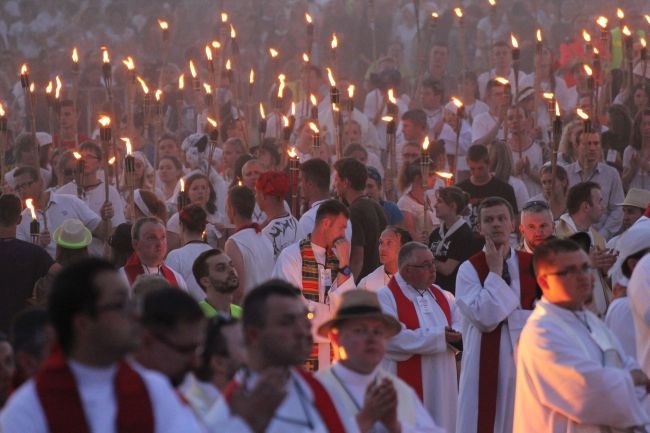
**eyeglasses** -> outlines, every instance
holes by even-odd
[[[561,277],[576,277],[582,274],[587,274],[591,273],[595,268],[589,264],[585,263],[580,267],[572,266],[560,271],[548,273],[544,275],[553,275]]]
[[[26,182],[15,186],[15,190],[18,191],[28,188],[35,183],[35,180],[31,180],[31,181]]]
[[[427,268],[430,269],[436,268],[435,267],[435,262],[433,261],[429,261],[419,264],[411,264],[407,266],[423,269]]]
[[[172,341],[166,336],[160,333],[152,333],[153,336],[165,345],[180,354],[185,355],[197,354],[198,356],[203,350],[203,346],[201,343],[179,344]]]
[[[522,208],[522,211],[525,211],[533,209],[547,210],[550,209],[548,204],[546,201],[538,200],[528,201]]]

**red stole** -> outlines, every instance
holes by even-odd
[[[482,333],[481,338],[479,373],[479,380],[477,433],[490,433],[494,431],[494,425],[496,414],[496,404],[497,398],[501,329],[504,322],[501,322],[493,331]],[[522,251],[516,251],[519,268],[520,292],[520,302],[523,309],[532,310],[536,294],[536,284],[532,269],[532,254]],[[489,269],[486,261],[484,252],[480,251],[469,259],[476,270],[482,286],[489,273]]]
[[[135,281],[138,276],[144,273],[144,270],[139,258],[135,252],[129,258],[125,265],[124,264],[124,269],[130,284],[133,285]],[[173,271],[169,268],[163,263],[160,267],[163,277],[173,286],[178,286],[178,283],[174,275]]]
[[[345,433],[345,429],[338,412],[329,394],[325,388],[311,373],[300,368],[293,368],[305,381],[310,388],[314,396],[314,405],[318,411],[329,433]],[[231,397],[233,392],[242,386],[236,380],[232,380],[224,390],[223,394],[226,401],[230,402]]]
[[[35,378],[36,391],[45,415],[50,433],[90,433],[90,428],[73,375],[60,348],[55,347]],[[154,433],[154,418],[152,405],[147,388],[141,376],[124,361],[119,361],[115,379],[115,393],[117,401],[117,408],[116,431],[120,433]]]
[[[388,283],[388,287],[396,301],[398,321],[403,322],[407,329],[414,330],[420,328],[420,325],[416,310],[412,302],[404,295],[393,275]],[[415,354],[408,359],[404,361],[397,362],[397,376],[411,386],[416,392],[421,401],[423,400],[423,385],[422,376],[421,355]],[[437,303],[443,312],[450,327],[451,325],[451,312],[449,304],[441,289],[434,285],[432,285],[429,290],[435,298]]]

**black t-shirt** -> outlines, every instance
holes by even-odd
[[[487,183],[483,185],[475,185],[468,179],[456,185],[470,195],[470,224],[473,230],[477,232],[478,218],[478,206],[482,200],[488,197],[500,197],[509,202],[512,207],[514,213],[518,213],[518,208],[513,188],[506,182],[492,176],[491,180]]]
[[[0,243],[0,331],[8,332],[14,316],[27,306],[27,300],[31,297],[34,286],[38,279],[46,275],[49,269],[54,262],[48,253],[41,247],[24,241],[12,238],[1,238]]]
[[[456,276],[461,263],[482,249],[483,243],[472,231],[468,224],[464,224],[448,237],[442,245],[439,252],[437,253],[438,246],[441,242],[440,228],[433,231],[429,238],[429,246],[435,257],[438,261],[444,262],[449,259],[457,260],[459,264],[451,274],[446,276],[437,271],[436,284],[442,288],[455,294]]]
[[[363,265],[358,280],[364,277],[370,273],[380,265],[378,247],[380,235],[387,225],[387,219],[383,207],[375,201],[367,197],[360,197],[349,206],[352,229],[352,234],[351,245],[364,247],[364,252]]]

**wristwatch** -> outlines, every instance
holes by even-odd
[[[346,276],[350,276],[352,273],[352,271],[349,265],[347,265],[342,268],[340,268],[339,267],[338,272],[341,273]]]

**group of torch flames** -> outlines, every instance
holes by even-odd
[[[202,106],[209,112],[207,117],[209,141],[208,161],[210,162],[218,140],[217,103],[213,92],[220,87],[223,66],[231,82],[239,77],[233,72],[240,62],[236,31],[227,13],[221,12],[220,39],[204,45],[209,79],[201,84],[194,61],[190,59],[188,64],[197,108]],[[131,75],[126,85],[129,99],[127,106],[128,131],[133,131],[133,114],[135,110],[135,84],[139,83],[143,93],[143,110],[146,123],[152,123],[157,133],[161,135],[163,91],[158,88],[154,93],[153,108],[149,86],[137,73],[134,59],[128,55],[122,62]],[[299,163],[298,155],[295,148],[287,149],[295,122],[295,102],[291,102],[290,116],[280,113],[284,94],[286,75],[279,73],[275,106],[281,119],[284,143],[282,154],[289,166],[292,204],[292,211],[297,214]],[[387,197],[394,199],[396,191],[394,182],[397,172],[395,140],[398,111],[394,91],[391,87],[386,93],[386,115],[381,118],[387,125],[387,148],[384,186]],[[333,32],[330,45],[330,57],[333,67],[326,68],[330,87],[330,99],[333,116],[336,158],[341,158],[342,130],[341,102],[333,71],[337,64],[338,37]],[[99,117],[100,135],[105,157],[103,162],[105,174],[113,173],[114,184],[119,184],[118,171],[114,166],[119,151],[111,132],[111,117],[105,114]],[[592,36],[586,31],[582,31],[587,54],[593,53],[592,63],[583,65],[588,87],[596,101],[602,67],[601,54],[592,44]],[[549,116],[554,119],[552,123],[553,150],[551,162],[554,180],[562,124],[560,109],[553,93],[543,93],[548,105]],[[20,68],[21,85],[24,91],[31,135],[35,138],[35,107],[36,87],[30,80],[27,63]],[[320,157],[320,129],[318,123],[318,98],[310,93],[311,118],[307,124],[312,135],[312,157]],[[633,34],[624,21],[625,14],[619,7],[616,13],[623,36],[624,54],[628,64],[628,73],[632,75],[633,51]],[[133,200],[135,163],[129,137],[121,137],[126,149],[124,164],[126,176],[125,182],[130,191],[129,200]],[[63,84],[58,74],[54,82],[50,81],[45,88],[52,130],[52,113],[58,110]],[[108,49],[102,46],[102,76],[108,99],[112,108],[112,67]],[[454,11],[459,29],[461,46],[461,66],[464,70],[467,59],[463,10],[458,6]],[[159,19],[158,23],[162,32],[163,58],[158,87],[162,87],[162,72],[166,64],[169,51],[169,22]],[[518,39],[511,33],[512,55],[515,81],[514,98],[519,95],[518,75],[520,53]],[[310,63],[314,32],[314,22],[309,13],[305,13],[308,51],[301,54],[304,64]],[[72,100],[76,101],[79,84],[79,59],[77,48],[72,49]],[[459,154],[460,121],[464,116],[464,106],[462,100],[452,96],[451,100],[457,109],[455,155]],[[0,156],[5,154],[7,139],[7,120],[4,108],[0,102]],[[423,183],[428,181],[429,173],[429,137],[422,142],[421,165]],[[601,15],[596,21],[600,29],[601,46],[607,49],[609,40],[609,20]],[[455,159],[449,172],[438,171],[434,174],[450,186],[458,174]],[[258,134],[261,142],[266,130],[266,117],[263,103],[259,102]],[[25,202],[32,214],[32,235],[38,236],[39,231],[37,213],[32,200]],[[256,72],[251,68],[249,73],[247,106],[251,117],[252,96]],[[346,109],[351,117],[354,108],[355,85],[350,84],[347,90]],[[274,77],[277,72],[280,53],[275,48],[268,48]],[[592,127],[589,114],[577,107],[576,114],[583,122],[585,131],[590,131]],[[542,30],[536,29],[536,63],[542,54],[543,43]],[[643,77],[646,71],[646,40],[640,37]],[[179,206],[186,204],[184,181],[180,178]],[[179,91],[185,88],[185,74],[181,73],[178,78]],[[439,15],[432,12],[429,28],[435,28]],[[0,158],[0,179],[5,173],[5,158]],[[509,87],[510,83],[504,77],[495,77],[498,82]],[[496,0],[488,0],[491,7],[491,13],[495,13]],[[156,146],[154,153],[154,167],[158,162],[158,150]],[[109,182],[105,182],[105,197],[108,202]],[[233,99],[237,100],[238,84],[233,88]],[[81,156],[75,151],[75,158],[82,164]],[[650,15],[645,15],[646,20],[650,25]],[[537,88],[535,98],[542,93]],[[213,61],[218,56],[218,65]]]

